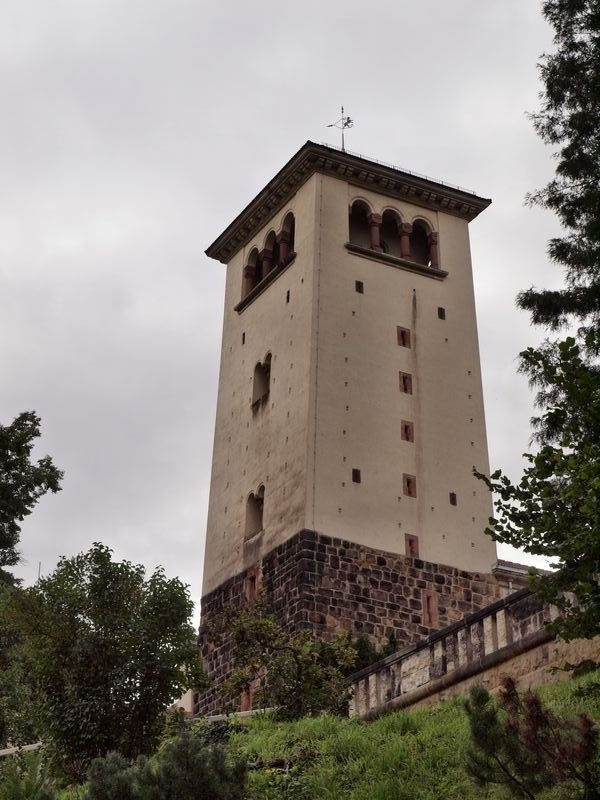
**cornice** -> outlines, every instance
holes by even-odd
[[[206,250],[206,255],[227,264],[238,250],[251,240],[258,230],[284,206],[303,183],[315,172],[336,176],[353,184],[399,200],[405,200],[425,208],[442,211],[470,221],[490,205],[491,200],[482,198],[467,190],[440,182],[328,146],[308,141],[285,165]]]

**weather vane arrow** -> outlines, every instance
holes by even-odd
[[[345,148],[344,131],[349,128],[353,127],[354,123],[352,119],[348,116],[344,116],[344,108],[345,107],[341,106],[341,118],[335,122],[325,126],[329,128],[334,127],[341,130],[341,148],[343,152],[345,152]]]

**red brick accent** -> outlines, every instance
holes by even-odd
[[[422,589],[422,615],[423,625],[432,628],[439,628],[438,596],[437,593],[429,589]]]
[[[370,231],[370,244],[371,248],[378,251],[382,250],[380,242],[380,229],[382,222],[382,216],[379,214],[372,213],[368,215],[367,219]]]
[[[439,267],[439,254],[438,241],[439,241],[437,232],[430,232],[428,236],[429,250],[430,261],[432,267]]]
[[[263,277],[267,275],[270,271],[272,267],[273,251],[270,249],[265,248],[260,252],[259,257],[262,261],[263,269]]]
[[[279,247],[279,254],[281,262],[285,262],[288,257],[290,253],[290,249],[291,239],[290,232],[283,230],[276,237]]]
[[[412,224],[408,223],[402,223],[400,226],[400,236],[401,256],[404,258],[410,258],[410,236],[412,232]]]
[[[412,558],[418,558],[419,554],[419,541],[418,536],[410,534],[405,534],[405,554]]]

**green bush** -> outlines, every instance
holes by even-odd
[[[225,750],[219,746],[206,744],[192,732],[187,732],[166,742],[151,760],[140,756],[132,766],[118,753],[110,753],[104,758],[95,760],[91,765],[88,776],[87,800],[198,800],[243,800],[246,775],[245,763],[239,759],[232,762],[227,760]]]
[[[18,755],[5,757],[0,767],[0,800],[55,800],[56,795],[50,783],[44,763],[42,753],[38,751],[34,753],[25,753]]]

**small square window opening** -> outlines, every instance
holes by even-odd
[[[401,439],[410,442],[414,442],[414,425],[411,421],[401,420]]]
[[[412,383],[412,375],[408,373],[399,372],[399,377],[400,391],[408,394],[412,394],[413,390]]]
[[[438,318],[442,320],[446,320],[446,311],[444,307],[438,307]]]
[[[364,293],[364,285],[362,281],[355,281],[355,291],[358,293]]]
[[[402,480],[403,482],[403,494],[410,497],[417,497],[416,481],[416,477],[412,475],[407,474],[403,474]]]
[[[397,325],[397,342],[399,346],[410,348],[411,346],[411,331],[408,329]]]
[[[409,534],[405,534],[405,554],[412,558],[419,558],[419,547],[418,536]]]

